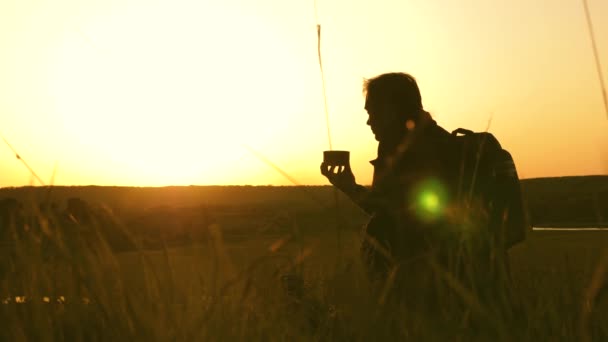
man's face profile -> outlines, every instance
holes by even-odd
[[[367,125],[369,125],[377,141],[380,141],[397,132],[399,123],[396,113],[385,99],[380,98],[377,96],[372,96],[368,93],[365,103],[365,110],[367,111],[368,115]]]

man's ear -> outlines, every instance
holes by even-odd
[[[399,108],[394,108],[390,111],[391,115],[391,121],[400,124],[404,124],[408,118],[409,117],[402,112],[404,111],[397,109]]]

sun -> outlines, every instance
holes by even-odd
[[[289,49],[289,42],[254,14],[239,12],[234,9],[192,4],[190,9],[171,6],[126,7],[89,18],[79,24],[78,29],[67,34],[56,49],[51,90],[66,136],[88,152],[87,162],[106,160],[121,166],[126,174],[143,176],[145,184],[193,184],[207,182],[202,177],[217,179],[227,176],[226,169],[234,166],[244,152],[242,145],[252,141],[261,144],[272,142],[276,134],[288,126],[284,111],[303,94],[303,86],[292,78],[289,71],[298,69],[299,60]]]

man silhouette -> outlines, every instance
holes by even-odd
[[[403,73],[386,73],[364,82],[365,108],[368,114],[368,123],[378,143],[377,158],[371,162],[374,168],[371,190],[357,183],[350,166],[340,167],[325,162],[321,163],[321,172],[330,182],[344,193],[371,216],[362,245],[362,252],[371,280],[384,282],[404,278],[400,292],[407,292],[407,285],[419,295],[421,287],[431,288],[435,286],[440,276],[447,274],[455,275],[462,283],[473,278],[479,281],[470,287],[489,287],[487,282],[496,280],[494,276],[506,261],[505,247],[495,242],[487,228],[488,214],[484,207],[483,198],[473,196],[466,201],[461,200],[469,189],[462,187],[462,177],[463,155],[454,135],[439,126],[423,108],[419,89],[415,79],[411,75]]]

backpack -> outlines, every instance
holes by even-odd
[[[478,133],[460,128],[452,132],[452,139],[455,152],[460,154],[454,159],[458,161],[455,167],[457,198],[464,203],[469,203],[475,199],[481,202],[485,214],[483,218],[491,235],[507,249],[525,240],[527,233],[530,229],[522,197],[521,186],[512,156],[507,150],[503,149],[498,141],[492,134],[485,132]]]

